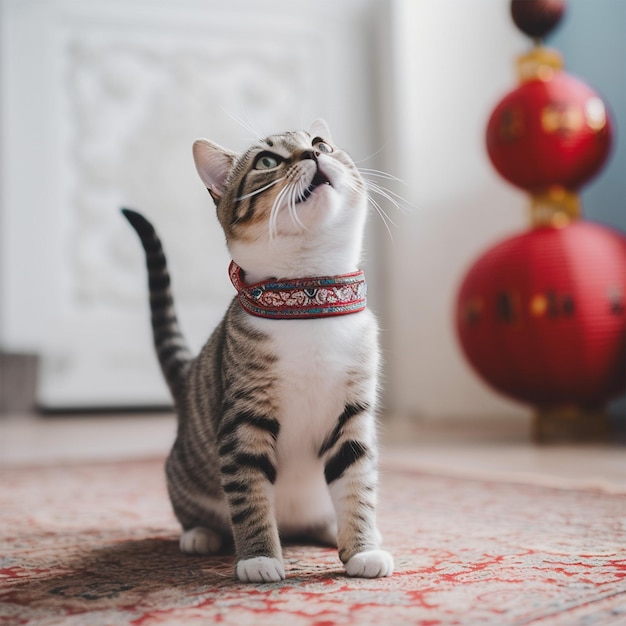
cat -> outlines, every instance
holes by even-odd
[[[381,537],[376,525],[377,473],[376,412],[379,359],[376,318],[365,306],[365,284],[358,269],[367,209],[367,188],[355,164],[346,153],[333,144],[327,125],[320,119],[307,131],[291,131],[266,137],[240,156],[202,138],[192,144],[197,172],[212,197],[231,258],[230,277],[239,292],[197,358],[192,358],[177,323],[163,248],[150,222],[129,208],[122,211],[140,237],[146,255],[155,348],[178,415],[177,437],[166,462],[167,485],[173,509],[183,529],[179,546],[184,553],[213,554],[233,542],[236,555],[235,577],[242,582],[273,582],[286,578],[280,539],[300,538],[335,546],[349,576],[374,578],[392,575],[394,558],[380,547]],[[260,296],[270,300],[263,310]]]

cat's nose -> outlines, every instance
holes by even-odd
[[[319,153],[315,151],[311,150],[306,150],[301,153],[301,160],[309,159],[316,160]]]

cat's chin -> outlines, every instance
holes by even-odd
[[[310,199],[317,190],[328,187],[332,188],[331,182],[325,174],[318,169],[309,186],[294,203],[299,204],[305,202]]]

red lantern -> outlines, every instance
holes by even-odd
[[[484,254],[472,267],[462,283],[457,302],[457,331],[466,357],[485,381],[499,391],[516,399],[546,407],[567,404],[596,407],[624,391],[626,384],[626,319],[624,297],[626,290],[626,238],[612,230],[581,220],[563,228],[543,227],[507,239]]]
[[[487,149],[494,167],[507,181],[531,193],[532,230],[508,239],[486,252],[470,269],[460,289],[457,306],[457,331],[464,354],[483,379],[500,392],[538,406],[534,427],[535,440],[604,438],[608,433],[608,422],[602,409],[607,401],[626,389],[626,330],[624,297],[626,290],[626,237],[601,226],[578,220],[582,214],[576,190],[600,170],[610,151],[612,126],[604,103],[590,87],[562,71],[563,62],[559,53],[538,45],[517,60],[521,85],[503,98],[490,117],[486,133]],[[532,37],[543,36],[556,26],[565,8],[565,0],[511,0],[511,11],[517,26]]]
[[[548,81],[538,78],[526,82],[506,96],[493,112],[487,126],[487,149],[492,163],[501,175],[515,185],[531,192],[540,192],[552,186],[576,189],[598,172],[608,156],[611,142],[611,123],[602,99],[588,85],[561,71],[548,71]]]

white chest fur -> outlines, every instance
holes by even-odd
[[[374,404],[377,366],[376,322],[371,312],[366,310],[360,313],[323,319],[278,321],[254,318],[255,325],[271,339],[272,349],[278,360],[276,365],[280,388],[278,401],[281,430],[279,441],[279,457],[290,456],[291,449],[303,454],[316,454],[320,446],[348,402],[353,401],[354,390],[353,383],[355,378],[366,378],[371,389],[359,388],[358,393],[368,395],[357,399]]]
[[[273,351],[278,358],[277,371],[280,381],[278,398],[280,429],[277,447],[277,480],[275,486],[275,512],[281,530],[292,531],[305,528],[315,521],[332,517],[332,507],[324,479],[323,463],[317,454],[324,440],[333,429],[346,404],[356,400],[374,405],[376,394],[376,376],[378,361],[376,323],[373,315],[368,310],[351,315],[311,320],[290,320],[280,321],[255,318],[254,325],[271,338]],[[361,381],[357,386],[354,379]]]

